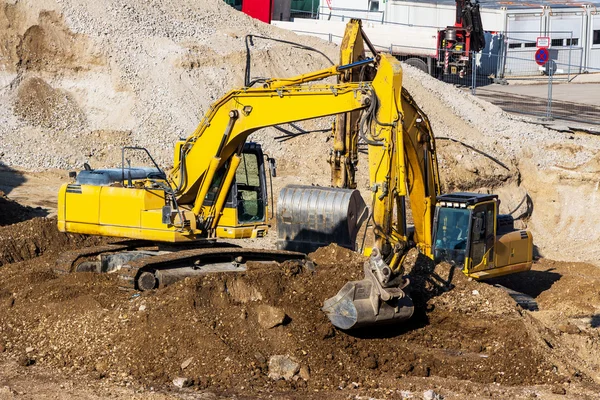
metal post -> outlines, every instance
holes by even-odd
[[[553,77],[554,62],[553,60],[549,60],[547,64],[549,69],[548,90],[548,99],[547,106],[546,119],[551,121],[552,117],[552,85]]]
[[[571,36],[569,48],[568,65],[568,77],[567,82],[570,82],[571,66],[571,58],[573,42],[573,31],[571,31]]]
[[[313,18],[314,4],[314,0],[311,0],[311,18]]]
[[[332,43],[332,35],[333,34],[329,33],[329,43]]]
[[[475,52],[473,51],[471,51],[472,65],[472,95],[475,96],[476,94],[476,79],[477,75],[476,71],[476,67]]]

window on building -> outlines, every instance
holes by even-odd
[[[524,47],[530,48],[535,47],[536,47],[536,43],[534,42],[526,42],[528,43],[524,43]]]
[[[593,44],[595,45],[600,44],[600,30],[594,30],[593,33]]]
[[[551,42],[551,46],[555,47],[562,46],[563,46],[563,43],[564,39],[552,39]]]
[[[521,48],[521,43],[509,43],[509,48],[512,49],[517,48]]]
[[[578,44],[578,38],[568,38],[570,39],[566,39],[566,46],[577,46]]]
[[[369,11],[379,11],[379,1],[370,0],[369,3]]]

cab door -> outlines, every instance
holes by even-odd
[[[266,204],[265,202],[266,198],[264,177],[265,175],[262,154],[254,151],[252,152],[244,152],[236,173],[237,219],[238,225],[254,225],[265,222],[266,218],[265,212]]]
[[[495,202],[487,202],[478,204],[473,208],[471,228],[472,226],[470,241],[469,258],[470,260],[468,270],[469,273],[493,268],[493,255],[495,239]]]

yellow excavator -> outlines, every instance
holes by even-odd
[[[342,44],[340,65],[291,78],[263,80],[261,88],[247,87],[231,91],[213,105],[193,133],[175,145],[174,168],[166,174],[155,163],[153,168],[134,168],[125,164],[126,152],[148,152],[142,148],[124,148],[122,168],[95,170],[87,167],[59,190],[58,225],[59,231],[128,239],[108,245],[66,252],[57,260],[57,272],[89,271],[118,273],[124,285],[141,291],[162,287],[184,277],[227,271],[243,271],[248,261],[306,260],[305,253],[332,242],[355,250],[359,225],[366,220],[372,231],[373,241],[365,250],[369,257],[364,267],[365,279],[347,283],[337,295],[325,301],[323,309],[336,327],[347,329],[404,321],[413,314],[413,303],[408,295],[409,281],[402,274],[402,258],[413,245],[428,258],[455,263],[466,274],[479,280],[532,268],[532,235],[527,231],[514,231],[511,217],[498,215],[498,196],[469,193],[441,194],[434,139],[428,119],[402,85],[402,69],[399,61],[389,54],[377,52],[365,36],[359,20],[350,21]],[[336,114],[333,147],[329,160],[332,170],[332,187],[294,186],[283,188],[277,206],[278,250],[244,248],[215,240],[219,237],[242,238],[263,236],[267,229],[266,217],[268,213],[265,158],[259,145],[246,141],[252,133],[262,128]],[[358,149],[361,142],[367,147],[371,204],[368,208],[356,188],[355,172],[358,164]],[[411,208],[414,227],[407,227],[406,204]],[[320,82],[328,77],[337,77],[337,84]],[[274,172],[274,161],[267,157],[268,169]],[[365,43],[373,57],[365,57]]]

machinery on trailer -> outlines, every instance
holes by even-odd
[[[59,193],[58,226],[60,231],[131,239],[109,245],[67,252],[59,258],[56,269],[61,272],[89,271],[118,273],[126,287],[148,290],[164,286],[183,277],[228,271],[243,271],[247,262],[297,260],[305,263],[307,250],[330,243],[338,243],[354,249],[358,225],[365,217],[372,228],[373,237],[363,280],[347,283],[336,296],[325,301],[323,309],[335,326],[345,329],[404,321],[413,314],[413,303],[406,290],[410,282],[402,274],[402,258],[412,245],[429,258],[440,257],[461,266],[466,273],[481,279],[531,268],[532,235],[525,231],[503,235],[497,232],[497,197],[459,194],[441,197],[434,137],[427,117],[402,85],[402,69],[398,60],[389,54],[377,53],[365,36],[359,20],[352,20],[347,27],[340,65],[291,78],[262,80],[260,88],[246,87],[231,91],[213,105],[195,131],[186,139],[176,143],[173,169],[166,174],[156,165],[150,169],[126,167],[124,161],[121,169],[82,171],[73,183],[63,185]],[[248,136],[260,128],[331,115],[338,115],[333,133],[334,145],[330,158],[334,188],[300,187],[284,188],[278,204],[278,250],[249,249],[215,241],[217,237],[251,237],[265,231],[266,201],[266,174],[259,147],[247,143]],[[359,142],[366,144],[371,193],[369,210],[355,187]],[[450,233],[455,212],[461,212],[468,222],[461,225],[467,241],[457,243]],[[414,227],[409,229],[406,216],[407,201],[412,211]],[[336,85],[317,82],[326,77],[339,77]],[[365,43],[376,57],[365,58]]]

